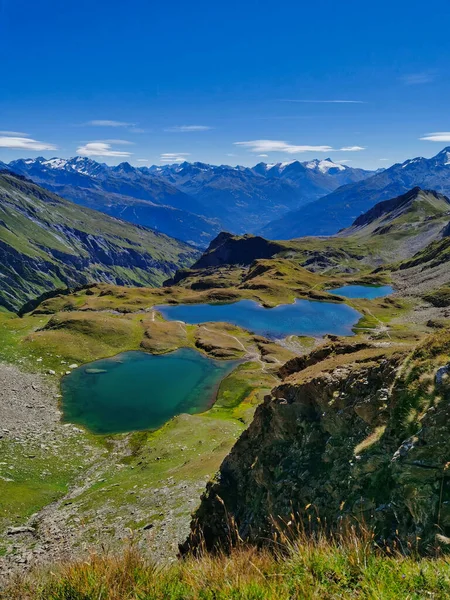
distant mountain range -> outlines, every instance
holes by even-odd
[[[280,218],[271,222],[260,230],[261,235],[274,239],[288,239],[304,236],[331,235],[343,228],[350,226],[352,222],[378,202],[403,194],[415,186],[419,186],[424,189],[432,189],[450,197],[450,147],[447,147],[430,159],[420,158],[411,159],[374,174],[360,181],[344,185],[322,198],[298,210],[292,211]]]
[[[15,311],[29,300],[52,290],[98,282],[116,283],[120,285],[151,286],[159,285],[181,267],[190,266],[198,257],[198,252],[194,248],[160,233],[122,221],[65,200],[20,176],[6,172],[0,172],[0,305]]]
[[[259,163],[254,168],[222,166],[214,166],[202,163],[186,163],[158,167],[142,168],[150,174],[156,175],[200,202],[204,208],[203,214],[220,220],[222,228],[239,234],[255,231],[277,215],[282,215],[294,207],[298,208],[322,196],[344,184],[362,180],[373,172],[350,168],[327,159],[307,162],[292,161],[287,163],[268,164]]]
[[[398,196],[417,186],[450,195],[450,146],[431,159],[417,158],[374,172],[357,169],[325,159],[304,162],[294,161],[272,164],[260,163],[251,168],[239,166],[216,166],[199,162],[147,167],[133,167],[127,162],[112,167],[81,156],[70,159],[52,158],[18,159],[5,167],[29,178],[50,190],[74,202],[132,222],[152,228],[202,248],[206,246],[221,231],[226,230],[236,234],[253,233],[272,239],[290,239],[302,236],[331,235],[348,226],[359,216],[380,201]]]
[[[261,163],[252,168],[208,165],[204,163],[185,163],[171,165],[136,168],[125,162],[113,167],[82,157],[68,159],[39,157],[35,159],[20,159],[3,166],[24,176],[74,202],[141,225],[147,226],[188,242],[203,247],[221,230],[225,229],[240,234],[257,231],[272,220],[319,198],[343,185],[359,181],[370,176],[372,172],[333,163],[330,159],[272,164]]]

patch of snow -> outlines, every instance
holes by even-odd
[[[57,158],[53,158],[43,162],[42,164],[50,168],[55,169],[63,169],[66,165],[68,161],[64,159]]]
[[[343,171],[347,168],[343,165],[338,163],[334,163],[334,162],[328,159],[323,160],[315,159],[305,164],[306,168],[319,171],[322,173],[328,173],[328,171],[332,169],[336,169],[340,171]]]
[[[410,159],[406,161],[405,162],[402,166],[402,169],[405,168],[411,164],[413,164],[417,162],[421,161],[421,158],[417,158],[413,159]]]
[[[291,166],[290,165],[295,163],[299,161],[296,160],[292,160],[292,161],[280,163],[280,171],[284,170],[287,166]]]

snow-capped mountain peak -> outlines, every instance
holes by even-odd
[[[341,164],[333,162],[329,157],[323,160],[317,159],[304,163],[303,163],[306,168],[319,171],[322,173],[328,173],[332,169],[339,171],[347,170],[345,166]]]
[[[108,168],[105,164],[97,162],[91,158],[78,156],[76,157],[67,159],[55,157],[48,159],[42,157],[23,159],[19,159],[15,161],[11,161],[10,166],[17,169],[21,165],[25,168],[28,173],[36,169],[40,170],[61,172],[66,171],[94,177],[104,172]]]
[[[69,170],[75,171],[81,174],[95,177],[94,176],[105,169],[106,165],[102,163],[99,163],[94,160],[90,158],[78,156],[67,161],[65,168]]]
[[[450,147],[447,147],[437,154],[435,158],[437,163],[441,164],[445,166],[450,165]]]
[[[282,171],[287,167],[299,162],[298,160],[293,160],[291,161],[283,162],[279,164],[280,171]]]
[[[41,164],[48,168],[57,169],[64,169],[68,162],[68,160],[54,157],[56,158],[54,158],[50,159],[43,162]]]

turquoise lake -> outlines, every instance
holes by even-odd
[[[242,300],[231,304],[197,304],[163,305],[154,307],[168,320],[178,320],[190,324],[196,324],[210,322],[228,322],[269,338],[281,338],[290,335],[321,336],[326,334],[345,335],[353,335],[352,328],[361,318],[361,314],[354,309],[344,304],[322,302],[305,300],[297,300],[292,304],[287,304],[268,309],[251,300]]]
[[[391,286],[378,286],[349,285],[331,290],[328,290],[329,293],[349,298],[358,299],[374,299],[391,295],[394,291]]]
[[[108,359],[103,359],[83,366],[76,369],[62,380],[62,407],[65,421],[81,425],[95,433],[104,434],[118,433],[146,429],[156,429],[177,414],[202,412],[210,407],[214,401],[220,381],[237,366],[238,361],[219,361],[210,359],[192,349],[181,349],[165,355],[153,355],[137,351],[127,352]]]

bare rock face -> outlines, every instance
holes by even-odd
[[[450,418],[450,386],[444,378],[436,388],[435,376],[444,356],[450,352],[450,333],[441,333],[411,353],[403,346],[385,348],[352,346],[343,351],[322,352],[323,361],[298,361],[299,370],[295,371],[295,360],[285,370],[285,379],[257,410],[252,425],[242,435],[222,465],[217,481],[209,484],[192,524],[192,533],[180,551],[196,550],[203,543],[209,551],[218,547],[227,549],[239,538],[259,544],[270,543],[276,529],[294,519],[311,531],[319,526],[329,531],[337,530],[345,523],[364,523],[373,530],[380,543],[398,538],[405,543],[426,545],[435,542],[436,534],[450,536],[450,440],[448,433]]]
[[[248,235],[240,236],[235,236],[226,232],[221,232],[211,243],[207,250],[198,261],[194,264],[192,268],[197,269],[228,264],[228,265],[241,264],[250,265],[255,259],[269,258],[273,256],[284,249],[283,245],[276,242],[269,241],[259,236]]]

